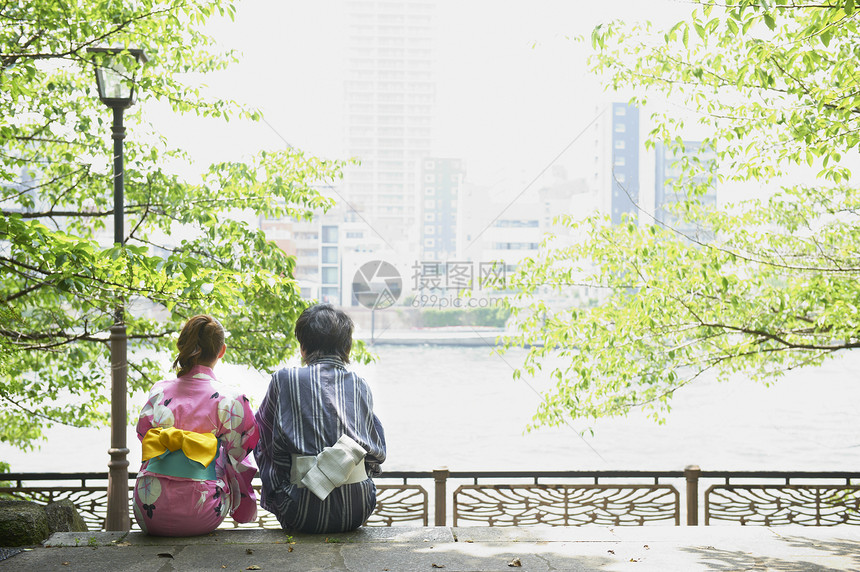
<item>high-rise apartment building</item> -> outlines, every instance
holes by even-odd
[[[422,161],[421,182],[422,187],[421,206],[422,217],[421,224],[421,251],[423,260],[443,261],[456,258],[458,254],[457,249],[457,227],[460,222],[458,214],[460,203],[459,198],[464,175],[463,163],[461,159],[427,158]]]
[[[432,32],[434,5],[431,1],[401,0],[396,2],[348,1],[347,76],[345,83],[345,104],[347,136],[346,146],[348,155],[360,158],[361,165],[349,168],[345,174],[343,193],[352,206],[391,243],[407,241],[417,247],[420,211],[420,179],[422,160],[431,155],[432,127],[435,99],[435,87],[432,68]]]
[[[658,222],[671,227],[689,238],[697,240],[709,240],[714,236],[711,231],[694,222],[685,220],[676,213],[672,212],[672,205],[688,199],[692,187],[700,187],[706,183],[710,172],[716,161],[716,152],[711,148],[702,146],[702,141],[683,141],[683,149],[671,149],[662,144],[656,145],[655,174],[655,203],[654,207],[655,217]],[[698,191],[697,198],[703,205],[715,206],[717,199],[716,185],[712,184]],[[690,166],[690,170],[684,173],[683,162]]]
[[[637,220],[640,185],[639,169],[640,153],[639,130],[639,109],[627,103],[614,102],[610,105],[595,124],[595,148],[594,185],[601,198],[600,202],[602,211],[610,215],[613,224],[621,223],[625,213]]]

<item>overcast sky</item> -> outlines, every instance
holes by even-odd
[[[692,8],[690,3],[674,0],[537,0],[509,2],[438,0],[435,15],[436,40],[434,44],[437,117],[434,136],[434,155],[465,159],[469,181],[487,184],[528,180],[542,170],[592,119],[597,105],[618,98],[604,93],[598,80],[587,71],[588,42],[576,42],[576,35],[588,36],[596,24],[618,18],[630,21],[646,19],[665,24],[683,18]],[[268,122],[254,125],[228,124],[191,117],[158,125],[175,145],[187,147],[201,161],[241,158],[261,149],[283,147],[283,138],[295,146],[325,158],[345,158],[343,106],[346,22],[344,1],[247,0],[240,2],[236,22],[216,22],[209,28],[224,46],[240,51],[241,62],[227,71],[206,79],[214,94],[262,109]],[[576,174],[578,157],[591,155],[591,142],[575,145],[558,161]]]

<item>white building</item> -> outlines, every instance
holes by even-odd
[[[417,249],[418,243],[421,160],[431,155],[435,89],[432,70],[433,2],[406,0],[396,2],[348,1],[347,78],[345,83],[346,141],[347,155],[361,159],[361,165],[347,169],[343,189],[345,197],[389,243],[406,241]]]

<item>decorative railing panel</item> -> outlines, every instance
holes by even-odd
[[[573,526],[592,524],[614,526],[672,522],[677,525],[685,515],[687,525],[699,525],[700,512],[704,514],[704,525],[718,522],[768,526],[789,525],[827,526],[841,524],[860,525],[860,473],[834,472],[777,472],[703,471],[692,465],[683,471],[566,471],[544,472],[511,471],[453,472],[443,468],[428,472],[388,472],[375,479],[378,492],[376,509],[368,521],[367,526],[394,526],[403,524],[468,525],[511,526],[544,525]],[[0,498],[14,498],[44,503],[64,499],[71,499],[92,531],[101,529],[106,515],[107,473],[7,473],[0,476]],[[221,528],[281,528],[273,514],[260,508],[257,521],[240,525],[227,518]],[[685,490],[685,502],[680,503],[678,490]],[[700,485],[710,487],[700,494]],[[457,486],[452,495],[447,487]],[[259,494],[259,479],[254,484]],[[136,475],[129,474],[132,485]]]
[[[715,521],[727,521],[747,525],[758,525],[775,526],[782,525],[829,526],[844,524],[860,525],[860,486],[805,485],[713,485],[705,492],[705,525]]]
[[[428,495],[427,491],[421,485],[382,485],[378,484],[376,509],[365,524],[369,526],[394,526],[402,524],[417,523],[427,526],[429,522]]]
[[[67,498],[73,502],[90,530],[100,530],[104,525],[107,509],[107,475],[103,473],[80,473],[76,474],[13,474],[1,476],[12,481],[0,487],[0,498],[34,501],[42,505]],[[406,482],[413,475],[425,479],[430,477],[430,473],[391,473],[390,479],[402,479],[403,484],[379,484],[377,479],[377,501],[375,510],[366,523],[367,526],[393,526],[412,523],[427,526],[429,522],[428,493],[424,487]],[[225,519],[219,529],[249,528],[281,529],[280,524],[274,514],[259,507],[256,521],[248,523],[238,523],[229,518]],[[134,475],[130,473],[129,514],[133,515],[132,498]],[[253,484],[259,499],[261,485],[257,479]],[[42,481],[50,484],[36,486],[31,483]],[[139,530],[132,515],[132,529]],[[64,485],[57,485],[61,481],[69,483]]]
[[[680,525],[680,496],[677,488],[669,485],[468,485],[460,486],[454,493],[454,526],[469,524],[481,524],[491,526],[514,526],[537,525],[566,526],[597,525],[618,526],[670,521],[676,525]]]

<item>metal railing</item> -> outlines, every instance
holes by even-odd
[[[681,514],[680,495],[678,489],[666,481],[683,477],[682,471],[640,471],[460,472],[436,471],[437,524],[445,524],[448,511],[437,503],[447,501],[445,490],[448,480],[463,480],[468,482],[458,485],[451,496],[453,526],[475,525],[504,526],[548,525],[553,526],[609,525],[614,526],[665,523],[680,524]]]
[[[453,471],[444,468],[431,471],[392,471],[377,477],[377,508],[365,524],[369,526],[393,526],[409,524],[444,526],[523,526],[536,525],[559,526],[604,525],[613,526],[663,524],[697,526],[703,513],[705,525],[726,523],[770,526],[793,524],[812,526],[860,525],[860,484],[860,472],[799,472],[703,471],[692,465],[683,471]],[[73,502],[91,530],[102,529],[106,512],[107,472],[95,473],[9,473],[0,475],[0,497],[32,500],[43,504],[66,498]],[[257,522],[238,524],[227,518],[221,528],[281,528],[272,513],[259,509]],[[130,491],[136,475],[130,474]],[[259,479],[254,484],[259,492]]]
[[[851,483],[858,480],[858,473],[816,472],[741,472],[712,471],[702,473],[702,478],[720,479],[706,489],[704,496],[704,524],[709,525],[716,521],[737,523],[743,525],[761,525],[772,526],[796,524],[809,526],[860,525],[860,486]]]

